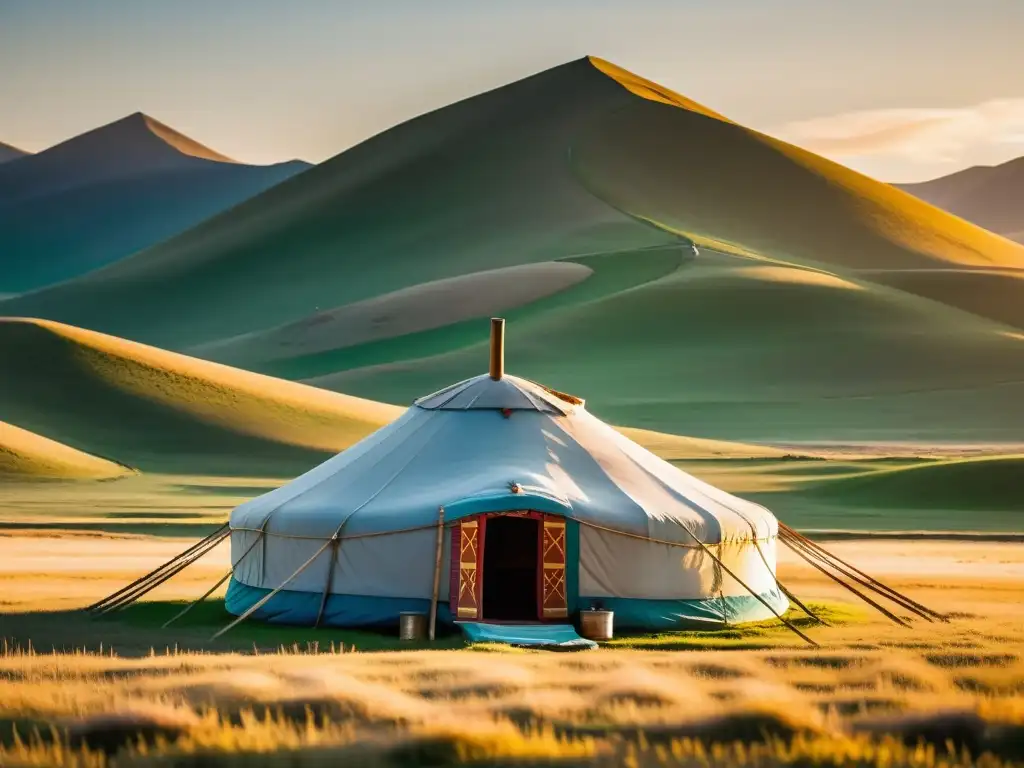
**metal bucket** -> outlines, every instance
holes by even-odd
[[[613,638],[613,622],[614,612],[605,610],[584,610],[580,612],[581,622],[581,634],[584,638],[597,641],[605,641]]]
[[[413,612],[402,612],[399,616],[399,634],[400,640],[412,641],[417,640],[422,640],[426,638],[427,620],[426,614]]]

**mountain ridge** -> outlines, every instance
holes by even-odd
[[[949,212],[1017,242],[1024,242],[1024,156],[1000,164],[973,166],[954,173],[924,182],[894,185],[899,188]]]
[[[173,236],[311,166],[298,160],[259,167],[238,163],[145,114],[138,112],[78,135],[38,153],[0,165],[0,235],[4,243],[5,268],[0,274],[0,292],[23,292],[72,278]]]
[[[0,164],[2,164],[29,155],[26,151],[12,145],[0,141]]]

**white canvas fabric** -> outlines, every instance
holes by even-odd
[[[506,375],[496,381],[487,376],[480,376],[457,383],[439,391],[416,400],[413,405],[426,409],[465,410],[501,409],[516,410],[533,410],[564,415],[573,402],[553,391],[519,377]]]
[[[290,483],[238,507],[231,515],[233,559],[237,559],[263,531],[266,537],[236,569],[235,579],[252,587],[277,588],[335,534],[343,538],[332,578],[332,593],[394,597],[429,597],[434,563],[438,509],[444,506],[447,520],[478,513],[523,508],[558,514],[580,523],[579,588],[580,595],[658,599],[684,599],[747,594],[746,589],[723,573],[699,544],[706,545],[759,594],[774,589],[776,518],[765,508],[733,496],[691,476],[645,450],[587,412],[584,407],[528,381],[507,376],[496,382],[484,375],[420,400],[396,421]],[[290,590],[323,592],[330,558],[320,558],[287,585]]]

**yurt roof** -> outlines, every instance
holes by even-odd
[[[495,381],[488,373],[459,382],[432,394],[417,399],[413,405],[428,410],[528,410],[565,415],[574,407],[583,405],[583,400],[548,388],[531,381],[514,376],[505,375]]]

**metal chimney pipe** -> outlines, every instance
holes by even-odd
[[[504,371],[504,332],[505,320],[502,318],[491,318],[491,324],[490,347],[490,363],[489,374],[491,379],[496,381],[502,378]]]

